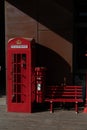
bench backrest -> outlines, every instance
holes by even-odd
[[[82,86],[47,86],[46,91],[45,97],[50,99],[61,98],[71,98],[82,99]]]

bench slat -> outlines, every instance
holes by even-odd
[[[64,99],[66,98],[62,99],[64,98],[60,98],[58,99],[45,99],[46,102],[78,102],[76,103],[80,102],[84,102],[83,101],[82,99]]]

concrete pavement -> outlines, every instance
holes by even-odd
[[[78,115],[77,113],[76,115],[75,110],[55,110],[55,112],[51,114],[49,111],[40,112],[32,113],[19,113],[7,112],[6,103],[6,98],[5,96],[0,98],[0,130],[87,130],[87,114],[83,113],[83,111],[82,109]]]

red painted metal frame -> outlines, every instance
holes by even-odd
[[[86,73],[86,100],[84,108],[84,113],[87,113],[87,71]]]
[[[33,58],[34,52],[34,47],[35,43],[33,39],[17,38],[13,38],[8,42],[7,49],[7,70],[6,77],[7,85],[6,89],[7,93],[7,111],[10,112],[27,112],[31,113],[32,111],[32,105],[35,100],[35,84],[34,71],[35,65],[33,59],[34,61],[34,56]],[[25,70],[21,68],[23,68],[22,57],[20,62],[21,67],[19,69],[16,73],[18,73],[18,74],[15,74],[15,69],[12,67],[15,66],[16,66],[20,63],[18,63],[15,65],[14,64],[12,60],[12,55],[13,57],[18,56],[23,57],[24,56],[26,57],[26,61]],[[20,84],[17,80],[18,79],[13,77],[16,77],[19,76]],[[14,93],[15,95],[15,101],[13,101]],[[18,72],[21,70],[20,75]],[[16,79],[16,84],[14,80]]]

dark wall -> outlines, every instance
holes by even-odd
[[[64,83],[64,77],[66,77],[66,84],[72,84],[72,80],[71,80],[72,78],[71,69],[68,63],[59,55],[50,49],[43,46],[37,43],[36,46],[36,66],[40,66],[45,67],[47,68],[46,73],[46,83],[49,85],[60,85]]]
[[[5,90],[5,25],[4,16],[5,18],[4,13],[4,1],[2,0],[0,2],[0,64],[1,68],[0,75],[0,96],[2,92],[3,94]]]
[[[87,1],[83,0],[84,1],[79,0],[75,0],[77,1],[74,1],[74,6],[75,4],[74,11],[74,15],[75,13],[74,18],[74,53],[75,51],[74,60],[75,58],[74,63],[75,71],[80,71],[78,72],[85,73],[87,70],[87,56],[85,55],[87,52]]]

